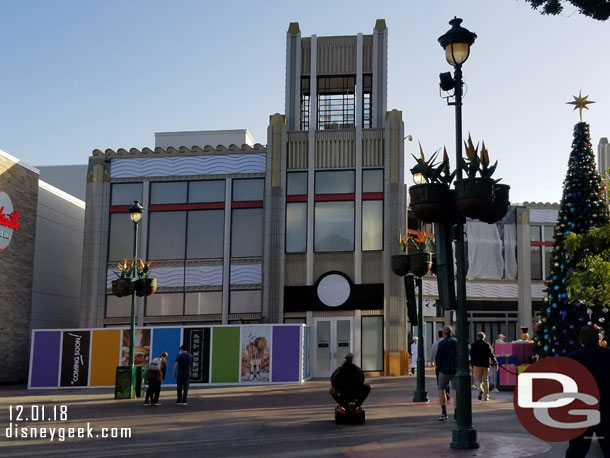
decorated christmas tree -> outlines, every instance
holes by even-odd
[[[583,252],[575,252],[573,243],[571,249],[566,242],[571,235],[588,234],[592,228],[608,225],[607,209],[602,193],[601,179],[596,169],[594,155],[591,147],[589,125],[582,121],[582,109],[592,102],[579,94],[571,104],[580,110],[580,122],[574,126],[574,138],[563,189],[551,258],[550,278],[547,279],[547,296],[543,306],[538,312],[540,319],[535,328],[536,354],[540,357],[566,354],[579,347],[578,332],[583,325],[592,323],[592,311],[593,303],[588,303],[583,290],[574,291],[573,285],[569,287],[570,275],[583,268]]]

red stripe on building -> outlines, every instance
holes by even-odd
[[[345,194],[319,194],[315,195],[315,202],[322,201],[355,201],[355,194],[351,193],[347,193]]]
[[[383,200],[384,198],[384,194],[383,192],[380,192],[376,193],[363,193],[362,196],[362,200]]]
[[[112,213],[125,213],[129,211],[130,205],[117,205],[113,206],[110,206],[109,208],[109,212]]]
[[[531,241],[531,246],[553,246],[553,242]]]
[[[291,195],[286,197],[286,202],[307,202],[307,195]]]
[[[232,202],[231,207],[232,208],[263,208],[263,201],[243,201],[239,202]]]
[[[177,211],[198,210],[221,209],[225,208],[224,202],[210,202],[208,203],[196,203],[174,204],[152,204],[148,206],[148,210],[152,212],[163,211]]]

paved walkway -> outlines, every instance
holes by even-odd
[[[449,448],[454,421],[439,422],[436,417],[441,412],[433,389],[434,376],[429,372],[426,379],[430,403],[414,403],[411,401],[415,385],[415,377],[379,377],[369,379],[373,391],[365,404],[367,421],[365,425],[334,425],[332,398],[328,395],[328,382],[316,379],[300,385],[191,388],[188,406],[176,406],[173,389],[164,390],[161,395],[162,406],[144,406],[142,399],[114,401],[112,389],[26,390],[23,387],[0,387],[0,456],[352,457],[564,457],[566,443],[547,443],[534,438],[521,427],[514,413],[511,392],[492,393],[492,400],[487,402],[473,401],[473,422],[478,434],[479,450],[454,450]],[[51,442],[51,428],[63,428],[67,437],[70,428],[83,428],[84,438],[58,438],[59,429]],[[131,428],[132,438],[102,438],[102,428],[108,428],[108,434],[121,432],[111,428]],[[16,438],[7,436],[21,435],[24,428],[37,427],[40,436],[44,427],[47,438]],[[602,457],[599,447],[595,442],[589,456]],[[32,421],[44,406],[45,421]],[[12,405],[13,428],[8,430]],[[29,420],[16,422],[22,405],[21,417]],[[67,420],[59,421],[67,408]]]

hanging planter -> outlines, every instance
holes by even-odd
[[[112,291],[114,295],[118,297],[122,297],[131,295],[134,291],[135,279],[133,278],[120,278],[112,281]]]
[[[151,295],[155,293],[157,288],[157,279],[148,277],[146,278],[142,278],[138,279],[135,283],[135,291],[136,295],[140,297],[147,296]]]
[[[455,182],[455,206],[458,212],[466,217],[477,219],[486,214],[490,209],[492,205],[494,196],[494,181],[490,178],[468,178]]]
[[[432,257],[432,265],[430,271],[433,275],[437,276],[437,267],[436,260],[436,256],[433,252]]]
[[[414,215],[421,221],[426,223],[430,223],[446,221],[449,217],[450,191],[448,185],[440,183],[425,183],[409,187],[409,195],[410,199],[409,206]]]
[[[494,198],[493,203],[490,209],[486,214],[479,218],[481,221],[491,224],[495,223],[503,218],[506,214],[510,206],[509,193],[510,186],[505,184],[498,184],[496,183],[494,187]]]
[[[402,277],[406,275],[410,271],[409,256],[404,254],[402,255],[395,255],[391,256],[391,267],[393,272],[397,275]]]
[[[432,265],[432,254],[425,252],[417,252],[409,255],[410,269],[412,274],[417,277],[421,277],[425,275],[430,272]]]

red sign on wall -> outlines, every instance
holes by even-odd
[[[8,245],[12,237],[15,230],[19,229],[19,221],[18,221],[20,213],[14,210],[13,207],[12,202],[6,192],[0,191],[0,251],[3,251]]]

